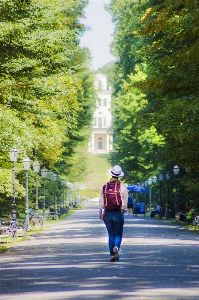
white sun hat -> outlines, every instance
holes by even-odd
[[[124,176],[124,174],[120,166],[119,165],[115,165],[112,169],[109,169],[109,174],[112,176],[116,177],[120,177]]]

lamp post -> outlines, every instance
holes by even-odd
[[[150,178],[148,179],[149,191],[149,212],[151,216],[151,192],[152,178]]]
[[[175,194],[175,217],[178,212],[178,190],[177,181],[177,177],[179,173],[179,166],[177,165],[176,164],[173,168],[173,170],[175,178],[176,191]]]
[[[65,207],[65,181],[63,180],[61,180],[62,188],[61,203],[61,205],[64,209]]]
[[[166,213],[166,218],[167,218],[171,217],[169,216],[170,206],[169,191],[169,184],[170,176],[169,172],[166,172],[167,187],[167,198]]]
[[[163,174],[159,174],[158,177],[160,184],[160,205],[162,209],[162,188]]]
[[[55,214],[57,214],[57,208],[56,193],[56,187],[57,175],[55,172],[52,177],[52,179],[54,183],[54,206]]]
[[[66,192],[66,206],[68,206],[69,208],[70,204],[70,183],[68,182],[66,182],[66,189],[67,187]]]
[[[45,181],[47,177],[48,173],[48,171],[45,167],[41,170],[41,174],[43,179],[44,188],[43,192],[44,190],[43,195],[44,193],[43,202],[43,219],[45,222],[46,213],[45,215],[46,209],[46,181]]]
[[[35,211],[37,215],[38,213],[39,208],[38,205],[38,174],[40,170],[40,163],[37,161],[33,163],[33,168],[35,173],[37,173],[36,176],[36,196]]]
[[[145,188],[148,188],[148,180],[144,181],[144,184]],[[148,199],[147,196],[147,192],[146,194],[146,204]]]
[[[154,185],[154,209],[156,206],[156,186],[157,176],[154,175],[152,178],[152,181]]]
[[[14,149],[9,152],[10,160],[13,164],[12,167],[12,210],[11,208],[12,212],[12,219],[15,220],[16,220],[16,213],[17,215],[16,207],[15,190],[15,163],[17,160],[18,151],[16,147]]]
[[[190,197],[189,192],[188,190],[187,195],[187,205],[186,205],[189,211],[190,207],[190,202],[189,195]],[[187,173],[188,181],[189,183],[189,180],[190,176],[189,178],[190,167],[185,167],[186,173]]]
[[[53,200],[52,199],[53,194],[50,189],[49,193],[49,197],[48,206],[49,210],[52,205]],[[53,173],[50,169],[47,173],[47,179],[50,181],[54,180],[52,179]]]
[[[28,172],[30,169],[31,165],[31,161],[29,157],[26,157],[23,161],[24,169],[26,172],[26,198],[25,213],[26,217],[25,219],[26,223],[29,223],[29,204],[28,189]]]
[[[142,193],[142,198],[141,196],[143,203],[144,201],[144,193]],[[143,181],[140,185],[143,187],[144,187],[144,183]]]

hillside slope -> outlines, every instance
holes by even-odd
[[[77,184],[77,185],[82,187],[83,188],[87,188],[100,189],[104,183],[110,179],[110,175],[109,175],[108,171],[111,167],[108,161],[107,162],[108,155],[104,155],[92,154],[88,153],[87,168],[87,174],[85,174],[85,178],[84,181],[75,183]]]

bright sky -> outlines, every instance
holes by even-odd
[[[93,59],[92,64],[92,69],[96,70],[100,68],[114,59],[109,50],[109,46],[112,40],[113,40],[112,36],[113,30],[113,25],[111,21],[111,15],[104,9],[104,5],[109,3],[109,0],[89,0],[89,4],[85,10],[86,15],[86,19],[83,20],[83,23],[89,26],[90,30],[87,31],[81,39],[81,46],[88,47],[90,50]]]

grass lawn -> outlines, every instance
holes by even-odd
[[[101,189],[102,186],[109,180],[111,176],[109,175],[108,171],[111,167],[107,159],[109,155],[90,154],[89,152],[88,156],[87,165],[87,175],[85,175],[85,177],[84,181],[75,183],[79,186],[90,189]]]

